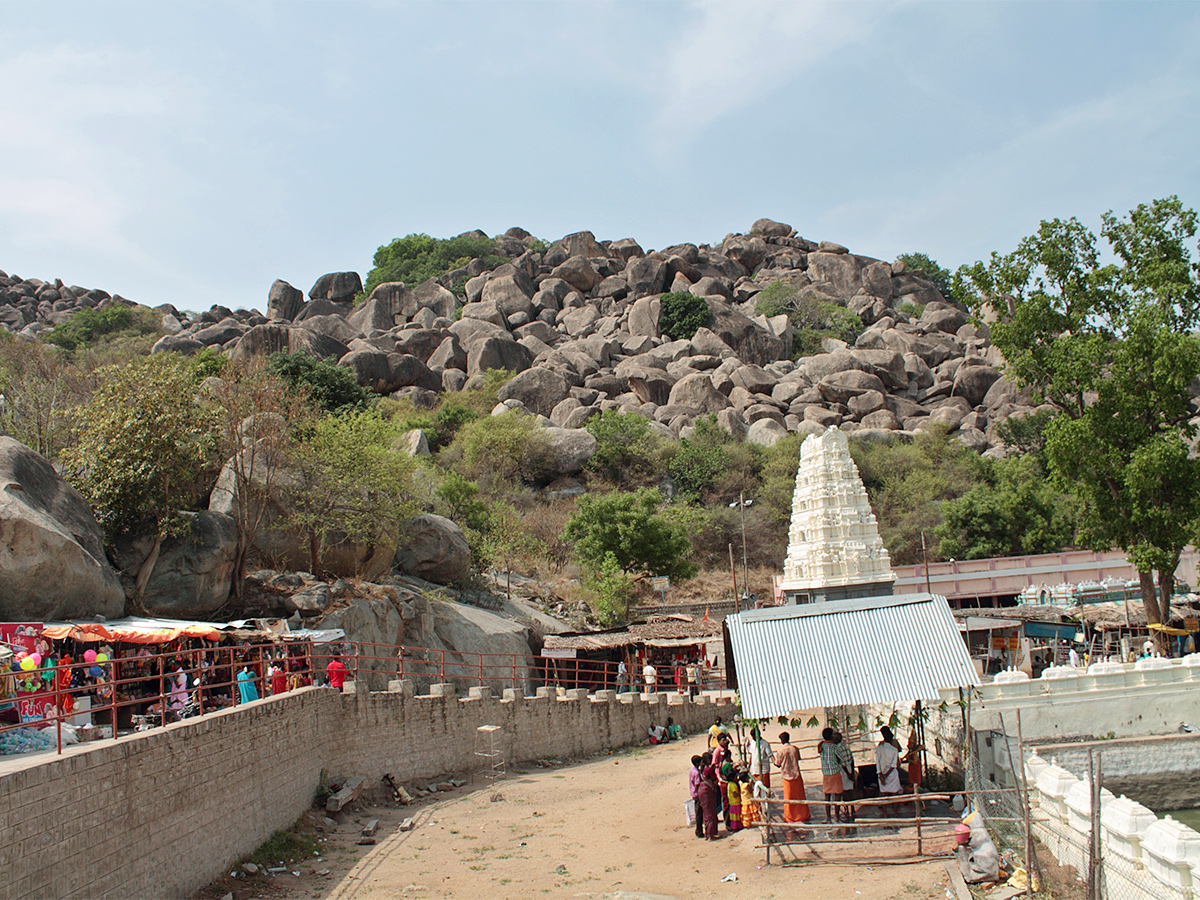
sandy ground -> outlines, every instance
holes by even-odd
[[[698,841],[683,817],[690,757],[706,746],[702,735],[664,746],[631,749],[577,764],[515,771],[493,786],[480,779],[457,791],[402,808],[382,803],[343,813],[335,834],[321,836],[321,858],[290,865],[285,873],[216,883],[199,896],[217,899],[232,891],[235,900],[253,897],[374,900],[389,898],[667,897],[672,898],[850,898],[854,900],[945,897],[948,879],[942,863],[836,865],[817,863],[766,866],[760,828],[739,832],[715,842]],[[374,846],[356,845],[363,822],[378,818],[379,829]],[[412,815],[414,830],[401,833],[399,822]],[[828,844],[819,850],[826,859],[837,854]],[[733,872],[738,880],[722,881]]]

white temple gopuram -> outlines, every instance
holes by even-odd
[[[820,435],[810,435],[802,444],[794,494],[787,555],[779,588],[784,604],[807,603],[891,594],[896,575],[891,571],[889,554],[884,546],[858,470],[849,453],[846,435],[833,425]]]

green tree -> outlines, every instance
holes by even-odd
[[[832,302],[828,296],[807,285],[799,286],[784,278],[770,284],[756,296],[756,312],[766,316],[787,315],[796,332],[793,344],[793,358],[799,358],[821,352],[821,341],[827,337],[852,343],[864,329],[860,317],[842,305]]]
[[[323,417],[292,447],[292,463],[296,476],[286,488],[291,524],[308,535],[311,571],[320,573],[323,552],[337,542],[348,541],[367,546],[395,546],[400,524],[417,513],[420,499],[415,480],[418,463],[397,445],[401,432],[395,424],[370,411]]]
[[[269,373],[265,362],[259,358],[240,368],[232,364],[219,370],[224,374],[207,383],[206,389],[212,405],[215,438],[220,458],[226,461],[222,479],[218,481],[218,488],[235,492],[232,514],[237,534],[232,581],[234,595],[239,599],[244,596],[244,580],[251,549],[266,523],[272,503],[288,476],[288,457],[292,436],[292,427],[308,421],[311,412],[303,399],[294,393],[277,377]],[[210,363],[189,361],[193,379],[209,377]]]
[[[927,254],[918,252],[900,254],[897,258],[905,263],[906,271],[923,277],[930,282],[947,301],[955,302],[957,297],[952,273],[940,265]]]
[[[444,456],[462,475],[475,479],[487,490],[508,491],[521,483],[536,485],[545,481],[550,468],[550,445],[548,436],[534,417],[519,411],[510,411],[499,415],[473,420],[462,427]]]
[[[579,497],[576,512],[567,523],[564,533],[574,543],[576,555],[584,566],[595,572],[600,571],[607,554],[613,554],[622,572],[638,575],[664,575],[678,579],[687,579],[695,574],[696,568],[689,559],[690,542],[686,526],[661,511],[662,498],[657,490],[646,488],[630,493],[588,494]]]
[[[597,569],[588,571],[581,580],[591,599],[589,605],[602,625],[611,627],[626,622],[636,601],[636,591],[633,578],[621,568],[614,553],[610,551],[605,553]]]
[[[146,307],[130,307],[119,305],[111,305],[101,309],[82,307],[65,322],[54,327],[45,337],[46,342],[55,345],[68,352],[73,352],[90,346],[102,338],[117,340],[160,333],[161,315]]]
[[[305,393],[314,404],[331,413],[353,410],[362,411],[374,405],[378,399],[377,395],[358,384],[350,370],[327,360],[316,358],[303,351],[292,353],[282,351],[269,356],[268,369],[271,374],[283,380],[293,391]]]
[[[42,343],[27,341],[7,332],[0,331],[0,393],[5,396],[4,410],[0,415],[0,433],[7,434],[51,460],[56,459],[61,449],[70,442],[70,423],[64,413],[83,402],[91,392],[93,379],[81,370],[73,359]]]
[[[914,564],[921,561],[921,536],[924,531],[931,537],[941,518],[942,502],[964,495],[980,480],[983,464],[978,455],[950,437],[944,427],[934,427],[921,434],[911,443],[878,444],[850,439],[850,450],[861,475],[878,522],[880,534],[895,565]]]
[[[88,402],[75,410],[76,443],[63,451],[62,458],[68,477],[90,503],[109,543],[120,534],[152,530],[156,540],[136,579],[136,597],[141,597],[155,565],[164,539],[185,533],[188,520],[179,511],[192,508],[207,494],[214,457],[214,429],[210,415],[195,401],[191,369],[184,359],[173,354],[156,354],[125,366],[109,366],[97,371],[98,387]]]
[[[643,485],[661,478],[666,471],[666,440],[652,431],[649,420],[637,413],[628,413],[615,409],[608,409],[588,421],[585,428],[597,439],[597,449],[587,464],[587,468],[617,485]]]
[[[993,462],[985,461],[984,479],[960,497],[946,500],[941,507],[942,521],[935,530],[934,537],[939,540],[938,554],[943,558],[970,559],[1048,553],[1073,545],[1075,513],[1073,498],[1054,489],[1039,453],[1029,453]]]
[[[704,300],[685,291],[665,293],[660,298],[659,331],[673,340],[689,340],[699,328],[707,326],[712,318],[712,313]]]
[[[961,268],[955,281],[975,302],[998,316],[990,337],[1005,356],[1009,376],[1060,411],[1046,429],[1046,454],[1052,474],[1075,489],[1081,505],[1080,538],[1088,547],[1125,549],[1140,573],[1143,603],[1150,623],[1166,622],[1179,554],[1200,528],[1200,464],[1188,450],[1194,436],[1188,384],[1200,371],[1200,343],[1194,334],[1200,313],[1200,284],[1190,245],[1196,234],[1197,216],[1173,197],[1140,205],[1123,219],[1105,213],[1101,231],[1116,261],[1104,263],[1094,234],[1075,219],[1045,221],[1011,253]],[[1160,572],[1157,596],[1152,571]]]
[[[410,234],[378,248],[373,259],[373,267],[364,286],[364,294],[369,294],[378,284],[390,282],[403,282],[412,288],[431,278],[437,278],[452,270],[466,266],[473,259],[482,258],[489,269],[502,264],[508,260],[495,252],[496,244],[494,240],[474,234],[466,234],[447,239],[434,238],[426,234]],[[460,285],[455,292],[462,294]]]
[[[752,492],[757,487],[762,451],[759,446],[738,441],[716,423],[715,417],[709,416],[696,421],[692,434],[680,440],[677,450],[668,463],[668,470],[681,497],[687,500],[722,503],[737,497],[740,492]]]

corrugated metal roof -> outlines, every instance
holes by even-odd
[[[938,698],[938,688],[976,685],[977,674],[947,603],[942,595],[916,594],[789,606],[743,612],[726,618],[744,717],[764,718],[812,708]]]

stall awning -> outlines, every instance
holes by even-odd
[[[968,616],[959,620],[959,632],[986,631],[1019,628],[1024,623],[1020,620],[989,617]]]
[[[53,641],[69,638],[83,642],[120,642],[146,644],[157,644],[170,642],[180,637],[193,637],[216,641],[222,638],[221,630],[229,626],[221,623],[135,617],[103,622],[82,622],[48,623],[43,629],[42,634]]]
[[[1048,623],[1028,622],[1025,625],[1025,636],[1030,637],[1049,638],[1062,640],[1073,641],[1079,629],[1077,625],[1071,624],[1060,625]]]
[[[854,599],[748,611],[726,617],[725,622],[744,717],[766,718],[812,708],[936,699],[940,688],[966,687],[978,683],[978,675],[944,597],[932,593]]]

